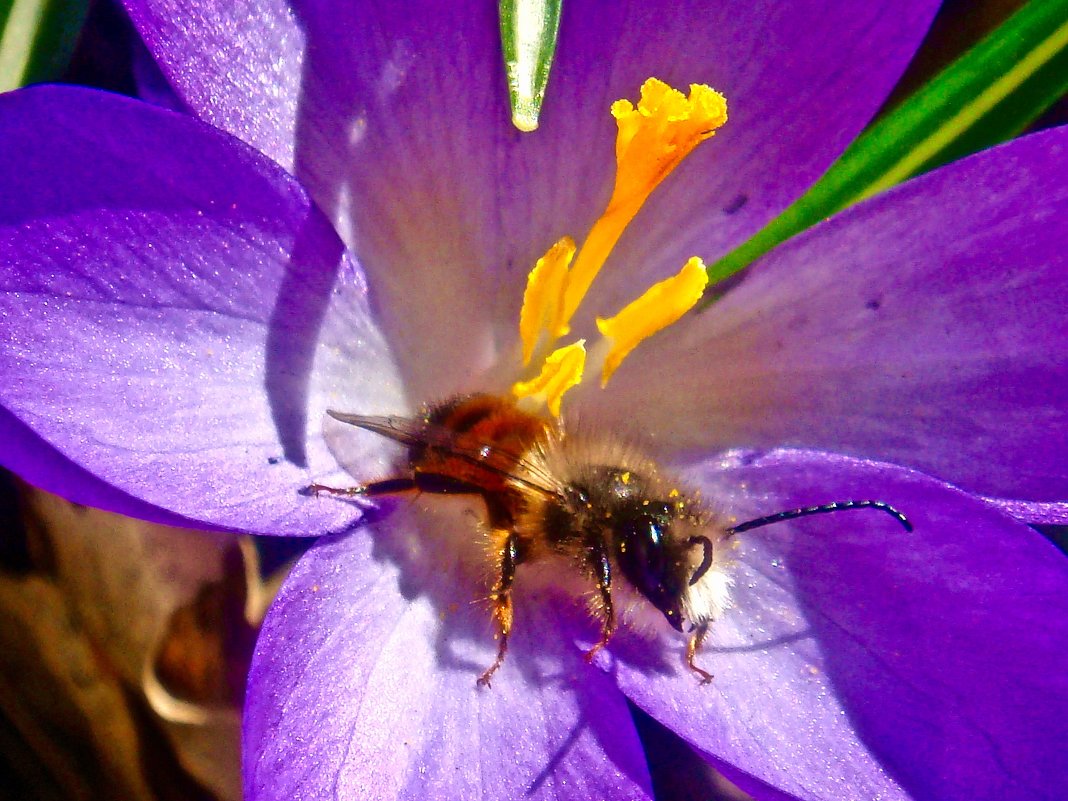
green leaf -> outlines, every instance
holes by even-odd
[[[54,80],[60,77],[66,68],[87,13],[88,0],[0,0],[0,91],[6,91],[38,81]]]
[[[1006,140],[1022,132],[1068,90],[1068,0],[1033,0],[905,101],[865,131],[810,191],[743,245],[709,267],[710,284],[733,275],[783,241],[841,209],[935,167]]]
[[[521,131],[532,131],[536,129],[556,47],[560,19],[562,0],[499,0],[501,34],[513,124]]]

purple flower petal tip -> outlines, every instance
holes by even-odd
[[[319,431],[324,408],[360,386],[395,406],[399,400],[385,347],[370,320],[362,278],[329,225],[287,174],[234,139],[188,118],[104,93],[46,86],[0,97],[0,171],[6,182],[0,205],[0,262],[10,266],[0,280],[0,393],[6,437],[27,438],[26,426],[58,452],[44,455],[36,445],[3,449],[4,465],[44,487],[84,502],[165,522],[190,522],[243,531],[313,535],[346,527],[360,516],[354,506],[300,498],[298,489],[321,477],[337,478],[340,472]],[[333,379],[328,368],[312,370],[346,345],[342,337],[357,341],[379,370],[362,378]],[[63,142],[43,149],[39,131],[62,128]],[[69,459],[89,473],[69,470]],[[343,307],[344,331],[336,320]]]
[[[765,454],[742,454],[695,469],[707,493],[725,499],[739,519],[830,501],[876,497],[907,514],[915,529],[910,533],[876,510],[840,512],[759,528],[736,537],[734,605],[716,624],[699,663],[716,675],[711,687],[701,687],[683,666],[668,673],[651,671],[638,660],[617,659],[614,669],[621,688],[640,706],[712,757],[733,780],[759,798],[768,786],[799,798],[1002,799],[1055,798],[1068,779],[1059,746],[1068,734],[1068,682],[1059,666],[1068,650],[1068,560],[1050,543],[990,505],[921,474],[886,464],[820,453],[776,451]]]

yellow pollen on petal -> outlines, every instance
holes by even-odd
[[[652,77],[642,85],[641,96],[636,108],[630,101],[620,100],[612,105],[612,114],[617,119],[616,178],[612,196],[604,213],[593,225],[568,276],[561,305],[550,330],[554,338],[568,334],[570,321],[617,241],[655,187],[661,183],[700,142],[711,137],[727,120],[726,102],[723,96],[705,85],[691,84],[689,96]]]
[[[557,316],[567,275],[567,270],[576,250],[574,239],[565,236],[553,245],[537,263],[528,276],[520,315],[519,328],[523,349],[523,366],[529,365],[542,331],[549,327]]]
[[[556,349],[545,360],[539,375],[529,381],[514,383],[512,390],[514,395],[520,400],[530,398],[544,402],[554,417],[559,416],[562,397],[568,390],[581,382],[585,367],[586,353],[584,340],[579,340],[573,344]]]
[[[597,318],[596,322],[598,329],[610,345],[602,370],[601,383],[603,387],[628,354],[641,342],[679,319],[699,301],[708,282],[707,270],[699,257],[692,257],[677,275],[655,284],[637,299],[626,306],[610,319]]]

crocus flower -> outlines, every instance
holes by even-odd
[[[684,737],[735,782],[759,798],[1056,798],[1068,783],[1062,745],[1068,738],[1068,569],[1062,555],[1020,520],[1068,520],[1063,442],[1068,431],[1065,309],[1068,196],[1060,176],[1068,136],[1052,130],[958,163],[848,211],[770,254],[713,306],[640,346],[603,391],[582,385],[566,401],[597,426],[633,428],[726,514],[739,518],[827,501],[874,497],[908,511],[912,535],[859,511],[781,524],[738,539],[733,607],[715,624],[703,657],[716,679],[702,687],[681,662],[677,638],[619,634],[591,666],[581,655],[597,635],[558,578],[534,567],[520,577],[511,652],[488,690],[474,685],[494,650],[469,513],[423,499],[374,510],[299,493],[310,482],[346,484],[396,470],[390,443],[323,425],[327,407],[363,413],[413,413],[423,402],[500,384],[519,351],[515,320],[527,270],[559,235],[587,231],[611,189],[612,133],[605,109],[654,74],[677,85],[704,80],[731,98],[731,124],[663,185],[624,235],[588,301],[589,315],[611,313],[695,253],[711,260],[742,241],[815,179],[880,104],[931,17],[931,2],[686,6],[635,2],[564,10],[561,47],[540,131],[525,138],[507,126],[492,5],[263,4],[127,2],[133,19],[191,111],[254,147],[191,118],[88,90],[39,88],[0,97],[0,377],[4,466],[74,500],[157,521],[278,535],[324,535],[296,566],[266,621],[248,686],[244,777],[249,798],[650,798],[652,788],[626,698]]]

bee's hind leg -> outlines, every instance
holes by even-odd
[[[498,627],[498,651],[495,661],[476,681],[479,686],[490,687],[491,677],[502,664],[507,651],[508,639],[513,623],[513,610],[511,592],[516,568],[523,560],[523,547],[516,532],[503,531],[504,541],[495,552],[498,579],[490,598],[493,604],[493,615]]]
[[[596,654],[607,644],[615,629],[616,625],[615,614],[611,591],[611,564],[608,552],[603,542],[598,542],[591,543],[588,552],[588,563],[597,584],[599,605],[598,611],[601,622],[601,635],[599,640],[585,655],[586,662],[591,662]]]

